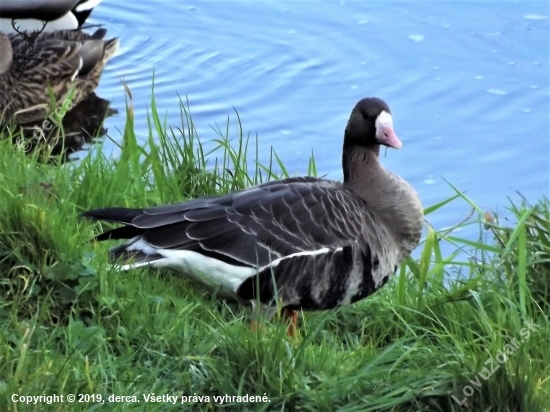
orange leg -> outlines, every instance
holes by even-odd
[[[257,330],[261,331],[264,330],[262,324],[259,322],[254,320],[250,322],[250,327],[253,332],[256,332]]]
[[[288,321],[289,323],[288,328],[286,334],[289,337],[296,337],[296,331],[299,313],[297,311],[288,309],[283,309],[282,313],[282,317],[284,321]],[[254,332],[258,330],[260,331],[264,330],[262,324],[257,321],[253,320],[250,324],[250,329]]]
[[[296,332],[298,317],[298,312],[294,310],[287,309],[283,309],[283,319],[291,321],[289,323],[289,324],[286,335],[289,337],[294,337],[296,336]]]

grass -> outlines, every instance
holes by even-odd
[[[200,142],[186,106],[182,101],[180,127],[171,127],[159,115],[153,98],[149,115],[149,134],[142,144],[133,131],[133,107],[129,99],[120,159],[105,158],[98,147],[80,163],[41,162],[41,153],[26,154],[11,143],[10,135],[0,140],[0,410],[4,411],[184,410],[381,411],[545,411],[550,403],[549,299],[550,259],[550,204],[545,198],[535,205],[509,205],[517,221],[505,224],[478,208],[473,201],[456,189],[456,196],[426,209],[427,216],[452,201],[468,202],[474,210],[473,217],[460,225],[479,225],[480,238],[476,242],[428,227],[417,260],[407,259],[390,283],[366,301],[335,311],[303,314],[297,340],[287,339],[284,324],[275,320],[262,331],[250,331],[246,310],[216,299],[174,273],[143,269],[122,273],[110,269],[106,258],[109,245],[88,242],[100,228],[78,217],[79,212],[101,206],[147,206],[238,189],[287,174],[282,161],[273,153],[268,166],[250,160],[259,158],[254,140],[244,135],[239,120],[215,128],[214,150],[207,152]],[[12,396],[64,395],[63,402],[27,404],[13,401]],[[443,257],[440,246],[444,242],[455,244],[456,252]],[[150,396],[178,396],[175,406],[165,399],[152,403]],[[261,402],[241,402],[244,395],[260,397]],[[314,159],[309,160],[308,174],[316,174]],[[68,394],[80,395],[73,404],[67,400]]]

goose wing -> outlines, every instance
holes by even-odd
[[[123,223],[122,227],[100,235],[97,240],[112,238],[125,239],[137,236],[153,248],[196,251],[209,255],[215,254],[219,260],[255,267],[263,267],[275,260],[300,252],[312,252],[320,249],[344,246],[354,241],[361,232],[362,220],[366,212],[366,204],[352,193],[344,189],[340,183],[312,178],[290,178],[261,185],[225,195],[192,200],[184,203],[144,209],[132,209],[110,208],[86,212],[84,216],[98,220],[107,220]],[[115,249],[114,258],[122,249]]]
[[[242,301],[253,301],[258,298],[264,304],[271,305],[279,298],[285,307],[309,310],[328,309],[354,302],[367,296],[386,283],[390,275],[396,270],[398,262],[395,248],[384,226],[373,217],[364,201],[338,183],[314,178],[291,178],[266,184],[221,196],[196,199],[185,203],[144,209],[111,208],[94,210],[84,213],[85,217],[122,223],[124,226],[99,235],[96,240],[115,239],[131,239],[125,243],[111,249],[111,258],[119,261],[130,260],[130,267],[162,260],[169,256],[189,256],[173,252],[180,250],[192,251],[227,264],[214,283],[224,286]],[[205,272],[213,279],[219,267],[211,266]]]

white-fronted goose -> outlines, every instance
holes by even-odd
[[[6,33],[26,32],[30,34],[34,31],[43,31],[72,30],[81,27],[92,11],[102,0],[0,0],[0,31]]]
[[[310,177],[297,177],[274,181],[224,195],[196,199],[182,203],[143,209],[110,208],[88,211],[82,215],[93,219],[117,222],[125,225],[99,235],[96,239],[130,239],[126,242],[111,249],[110,256],[124,270],[144,265],[174,269],[216,290],[226,297],[253,304],[258,299],[272,317],[276,295],[288,318],[296,320],[295,310],[323,310],[353,303],[368,296],[384,285],[419,242],[423,223],[423,210],[417,193],[407,182],[383,168],[379,161],[380,144],[398,149],[403,145],[394,132],[390,109],[382,99],[367,98],[359,101],[352,112],[345,131],[343,150],[343,183]]]

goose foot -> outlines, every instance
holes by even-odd
[[[292,338],[296,336],[298,317],[299,316],[297,311],[288,309],[283,309],[281,315],[284,321],[289,322],[286,334],[287,336]],[[250,322],[250,327],[253,332],[260,331],[264,331],[264,327],[259,321],[254,320]]]
[[[259,331],[263,332],[264,330],[264,328],[260,322],[253,320],[250,323],[250,328],[252,331],[253,332]]]
[[[289,323],[286,334],[289,337],[295,337],[296,335],[297,324],[298,318],[298,312],[294,310],[287,309],[283,309],[283,313],[282,315],[285,320],[289,321]]]

